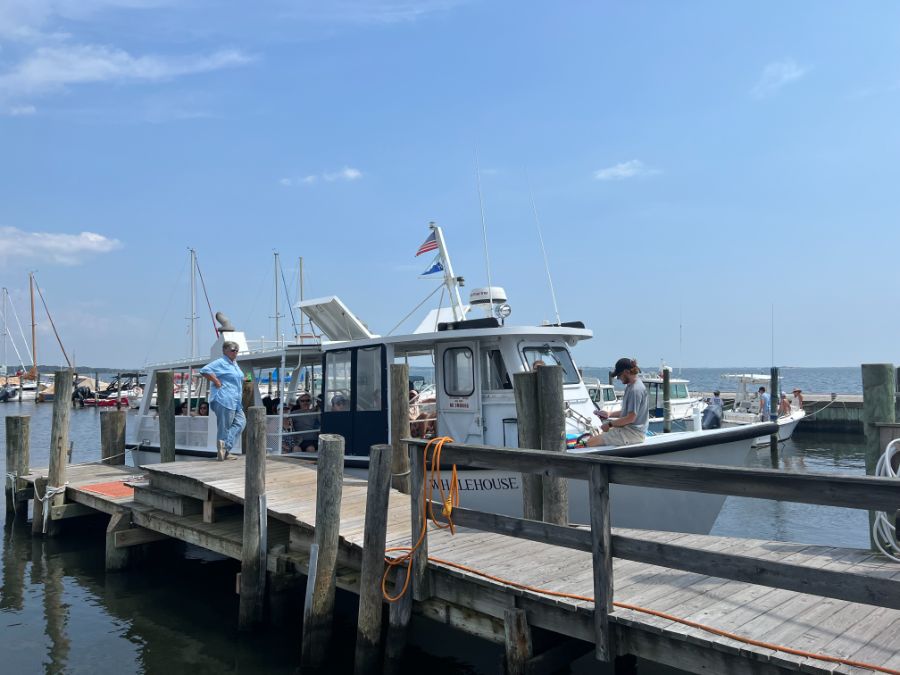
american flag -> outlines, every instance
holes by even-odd
[[[416,257],[424,253],[438,249],[438,244],[436,238],[436,233],[432,232],[419,248],[416,254]]]

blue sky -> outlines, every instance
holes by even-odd
[[[376,332],[386,332],[429,293],[434,283],[415,278],[430,261],[413,257],[431,219],[443,225],[456,270],[472,288],[486,283],[475,167],[477,151],[493,281],[507,289],[515,324],[554,319],[531,202],[537,205],[563,320],[583,319],[596,335],[575,352],[580,365],[606,365],[623,355],[684,366],[771,365],[773,304],[776,365],[821,366],[895,360],[900,320],[893,307],[896,274],[900,83],[900,6],[892,2],[755,2],[522,3],[443,0],[237,3],[153,0],[0,0],[0,278],[27,323],[27,270],[35,270],[66,347],[80,364],[130,367],[187,353],[187,248],[195,247],[212,303],[252,336],[273,335],[272,251],[280,252],[288,279],[296,279],[296,258],[304,256],[307,297],[337,294]],[[46,321],[41,320],[39,362],[62,362]],[[200,349],[211,341],[209,320],[201,312]]]

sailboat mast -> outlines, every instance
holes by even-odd
[[[300,303],[304,298],[303,271],[303,258],[302,256],[298,258],[298,296]],[[301,308],[300,315],[300,342],[303,343],[305,334],[304,325],[305,321],[304,317],[304,313]]]
[[[32,359],[33,363],[32,370],[32,375],[35,380],[37,379],[37,364],[36,341],[36,324],[35,317],[34,294],[34,277],[33,272],[29,272],[30,300],[32,336]]]
[[[190,345],[190,354],[191,358],[196,357],[196,349],[195,326],[197,316],[196,313],[196,258],[195,249],[189,248],[190,258],[190,312],[189,323]]]
[[[461,298],[459,290],[459,279],[454,275],[451,264],[450,259],[443,236],[441,228],[437,226],[433,221],[428,225],[434,232],[441,260],[444,270],[444,282],[449,292],[451,305],[454,316],[454,320],[459,321],[463,320],[465,316],[465,310]]]
[[[280,267],[279,266],[279,254],[276,250],[274,253],[274,303],[275,311],[274,315],[275,323],[275,333],[276,347],[281,345],[279,301],[279,288],[278,284]]]
[[[8,376],[7,351],[7,345],[9,333],[7,319],[7,302],[8,290],[4,286],[2,289],[3,297],[3,326],[4,330],[3,337],[3,353],[2,372],[4,379],[4,384],[6,384],[6,379]]]

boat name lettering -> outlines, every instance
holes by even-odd
[[[470,407],[468,398],[460,397],[455,398],[449,398],[449,408],[454,409],[469,409]]]
[[[509,476],[505,477],[481,478],[457,478],[458,489],[462,491],[508,490],[515,490],[519,489],[518,479],[514,476]],[[433,489],[442,489],[446,491],[450,489],[451,479],[440,479],[440,486],[437,479],[432,479],[432,485]]]

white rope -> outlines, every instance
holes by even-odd
[[[61,486],[55,486],[47,485],[43,497],[39,496],[37,492],[37,486],[35,482],[35,498],[42,503],[43,520],[42,531],[46,535],[51,507],[51,500],[56,496],[65,492],[68,481]]]
[[[17,485],[18,474],[14,472],[12,473],[6,473],[6,477],[12,496],[11,500],[13,508],[13,513],[16,514],[17,508],[17,497],[16,493]]]
[[[872,531],[874,543],[881,553],[895,561],[900,562],[900,546],[897,542],[895,528],[889,516],[883,512],[876,512]],[[894,439],[887,446],[876,467],[875,475],[879,477],[896,478],[900,477],[893,469],[893,459],[895,455],[900,454],[900,439]]]

